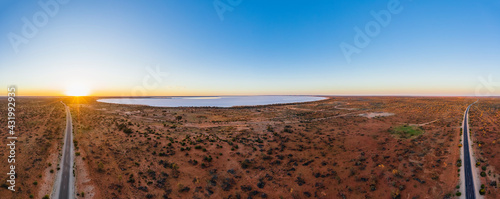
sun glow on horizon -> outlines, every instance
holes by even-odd
[[[70,96],[88,96],[90,93],[90,88],[82,84],[71,84],[66,88],[65,95]]]

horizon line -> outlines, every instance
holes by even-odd
[[[346,95],[342,94],[334,95],[310,94],[279,94],[275,95],[170,95],[172,96],[166,95],[162,95],[140,96],[104,96],[106,95],[100,96],[95,95],[81,96],[76,96],[54,95],[18,95],[15,97],[96,97],[119,98],[142,98],[165,97],[220,97],[241,96],[305,96],[328,97],[476,97],[481,98],[496,97],[500,97],[500,95],[485,96],[465,95],[411,95],[413,94],[405,95],[393,95],[387,94],[389,95],[381,94],[362,94]],[[0,96],[1,97],[9,97],[7,96]]]

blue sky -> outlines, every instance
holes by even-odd
[[[496,1],[407,0],[395,1],[285,1],[243,0],[236,6],[225,0],[219,2],[231,10],[223,13],[221,19],[213,1],[170,0],[166,1],[92,1],[73,0],[61,5],[57,0],[24,1],[5,0],[0,3],[0,87],[16,84],[21,95],[63,95],[69,85],[77,84],[89,88],[92,95],[229,95],[284,94],[363,95],[475,95],[478,91],[485,92],[486,86],[478,79],[491,77],[494,85],[488,92],[497,96],[500,92],[500,63],[500,3]],[[354,45],[355,27],[365,31],[367,24],[378,23],[380,28],[367,45],[347,59],[340,47],[341,42]],[[25,43],[13,45],[9,35],[23,36],[24,17],[31,23],[39,22],[38,31]],[[392,14],[387,26],[380,25],[370,13],[388,11],[388,5],[396,5],[400,12]],[[57,2],[58,9],[49,14],[40,4]],[[148,67],[169,74],[155,80],[148,71]],[[48,20],[44,21],[42,17],[32,18],[46,14]]]

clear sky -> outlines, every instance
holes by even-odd
[[[466,0],[388,0],[372,1],[292,0],[287,1],[251,0],[181,0],[149,1],[45,0],[33,1],[1,0],[0,8],[0,87],[16,84],[20,95],[64,95],[68,88],[81,87],[88,89],[92,95],[120,96],[137,95],[227,95],[290,94],[353,95],[471,95],[487,93],[500,96],[500,70],[500,2],[495,0],[480,1]],[[0,94],[5,95],[7,89],[0,89]]]

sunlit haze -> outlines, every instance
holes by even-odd
[[[90,92],[89,88],[82,84],[72,84],[67,87],[65,94],[68,96],[86,96],[90,94]]]

